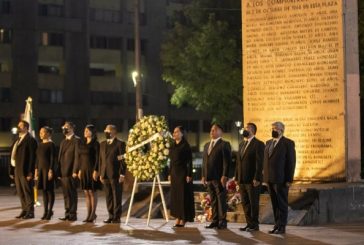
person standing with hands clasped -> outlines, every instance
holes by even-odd
[[[226,192],[226,184],[228,177],[228,173],[231,162],[231,150],[230,143],[222,139],[223,128],[218,124],[213,124],[210,131],[210,135],[211,141],[204,145],[202,173],[202,182],[207,188],[211,198],[212,216],[212,220],[211,224],[205,227],[209,229],[214,228],[223,229],[227,229],[226,211],[227,213]]]
[[[104,186],[107,207],[109,218],[103,221],[106,223],[120,223],[120,220],[122,212],[122,185],[125,176],[126,166],[123,156],[125,154],[126,146],[125,142],[121,141],[116,137],[117,133],[116,126],[112,125],[107,125],[104,131],[106,140],[102,141],[100,145],[99,163],[100,179]]]
[[[267,184],[271,199],[275,224],[272,230],[269,231],[270,234],[284,234],[286,230],[287,219],[288,215],[288,196],[289,188],[293,181],[296,162],[295,142],[283,136],[285,128],[285,125],[281,122],[274,122],[272,125],[272,139],[266,142],[266,145],[264,155],[264,183]]]
[[[247,123],[243,133],[245,140],[240,143],[236,161],[235,178],[236,183],[238,184],[241,196],[241,200],[246,220],[247,225],[239,230],[243,231],[259,231],[259,201],[262,178],[262,174],[264,153],[264,143],[256,138],[257,126],[253,123]]]
[[[65,213],[64,217],[59,218],[59,220],[66,221],[66,220],[73,221],[77,221],[77,204],[78,200],[77,187],[78,168],[77,163],[77,155],[80,138],[74,134],[75,126],[73,123],[68,121],[63,125],[62,130],[65,137],[61,142],[60,147],[58,160],[60,169],[60,177],[62,185],[64,199]]]
[[[41,128],[39,135],[42,142],[39,145],[37,151],[37,158],[35,172],[35,180],[37,180],[37,189],[43,189],[43,195],[44,213],[41,219],[44,220],[50,220],[53,215],[53,208],[55,200],[55,194],[54,190],[55,186],[55,173],[57,170],[57,160],[56,149],[55,145],[51,139],[53,130],[50,127],[46,126]]]
[[[172,227],[184,227],[186,222],[193,222],[195,217],[194,200],[193,186],[192,179],[192,152],[189,144],[185,138],[184,130],[182,126],[178,126],[174,129],[173,134],[174,143],[171,147],[169,156],[170,160],[170,172],[169,179],[171,182],[171,192],[170,214],[176,218],[176,224]]]

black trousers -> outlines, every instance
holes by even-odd
[[[211,198],[212,218],[212,222],[214,222],[225,221],[226,219],[227,206],[226,199],[226,190],[222,185],[220,181],[214,180],[212,181],[208,181],[207,183],[207,187],[209,194]]]
[[[260,185],[256,187],[253,186],[253,184],[241,184],[239,185],[240,191],[242,204],[246,220],[247,225],[250,227],[255,227],[259,225],[259,207],[260,189],[261,189]]]
[[[274,214],[275,226],[280,227],[282,227],[286,226],[287,222],[288,214],[288,193],[289,189],[286,185],[285,183],[268,183],[268,187],[270,195],[273,211]]]
[[[107,209],[109,214],[109,218],[112,219],[119,219],[121,218],[122,210],[122,185],[117,178],[113,178],[115,179],[104,179],[104,184],[105,194]]]
[[[76,179],[72,177],[62,177],[61,180],[63,192],[64,200],[65,212],[65,216],[70,218],[77,217],[77,205],[78,201],[77,186],[77,179]]]
[[[22,211],[27,213],[28,214],[34,214],[34,197],[33,184],[33,180],[29,181],[27,181],[25,176],[18,176],[16,173],[14,179],[16,187],[16,190],[20,199],[22,210]]]

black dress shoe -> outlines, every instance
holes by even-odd
[[[107,223],[108,224],[112,222],[112,219],[110,218],[107,219],[103,221],[103,223]]]
[[[71,216],[67,219],[70,221],[77,221],[77,216]]]
[[[67,221],[69,218],[69,216],[66,216],[64,217],[57,218],[62,221]]]
[[[257,231],[259,231],[259,226],[251,226],[253,227],[249,227],[245,230],[248,232]]]
[[[219,226],[218,222],[213,222],[209,225],[204,227],[207,229],[211,229],[216,228]]]
[[[52,218],[53,214],[54,214],[52,210],[50,211],[48,211],[47,216],[46,214],[45,220],[50,220]]]
[[[247,225],[244,227],[238,229],[241,231],[246,231],[248,227],[249,229],[249,226]]]
[[[116,223],[114,224],[121,223],[121,220],[119,219],[114,219],[110,222],[112,223]]]
[[[30,213],[26,214],[26,215],[21,218],[23,219],[30,219],[34,218],[34,214],[33,213]]]
[[[18,218],[17,219],[23,218],[24,215],[25,217],[26,213],[25,211],[22,211],[19,215],[14,218]]]
[[[268,231],[269,234],[273,234],[277,231],[279,227],[278,226],[274,226],[273,229]]]
[[[280,227],[273,233],[276,234],[285,234],[285,227]]]
[[[227,222],[228,221],[224,220],[219,223],[217,228],[220,229],[226,229],[227,227]]]

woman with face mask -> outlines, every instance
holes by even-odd
[[[57,157],[55,145],[52,141],[51,137],[52,135],[52,128],[46,126],[41,128],[39,135],[40,135],[41,142],[38,147],[36,152],[37,158],[35,170],[35,177],[37,188],[43,190],[44,215],[40,218],[43,220],[50,220],[53,215],[53,207],[55,200],[55,191],[54,193],[55,179],[54,174],[57,169]]]
[[[184,131],[182,126],[179,126],[174,129],[173,135],[174,143],[170,149],[170,172],[169,179],[171,182],[171,196],[170,211],[171,215],[176,218],[176,224],[172,227],[184,227],[186,222],[193,222],[195,214],[194,203],[194,199],[192,177],[192,152],[190,146],[186,140],[184,136]]]
[[[85,127],[84,132],[84,138],[81,142],[78,149],[77,155],[77,159],[79,167],[78,177],[80,178],[81,187],[84,191],[85,195],[87,211],[87,218],[82,222],[95,222],[97,215],[96,216],[97,198],[97,189],[100,189],[101,185],[98,180],[98,170],[99,150],[100,146],[97,140],[96,131],[95,126],[90,124]]]

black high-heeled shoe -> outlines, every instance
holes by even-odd
[[[97,216],[95,213],[93,216],[89,218],[86,222],[92,223],[96,222]]]
[[[45,218],[45,220],[51,220],[51,219],[53,215],[53,211],[51,209],[48,213],[47,211],[47,214]]]
[[[46,210],[41,218],[41,220],[45,220],[48,214],[48,213]]]

